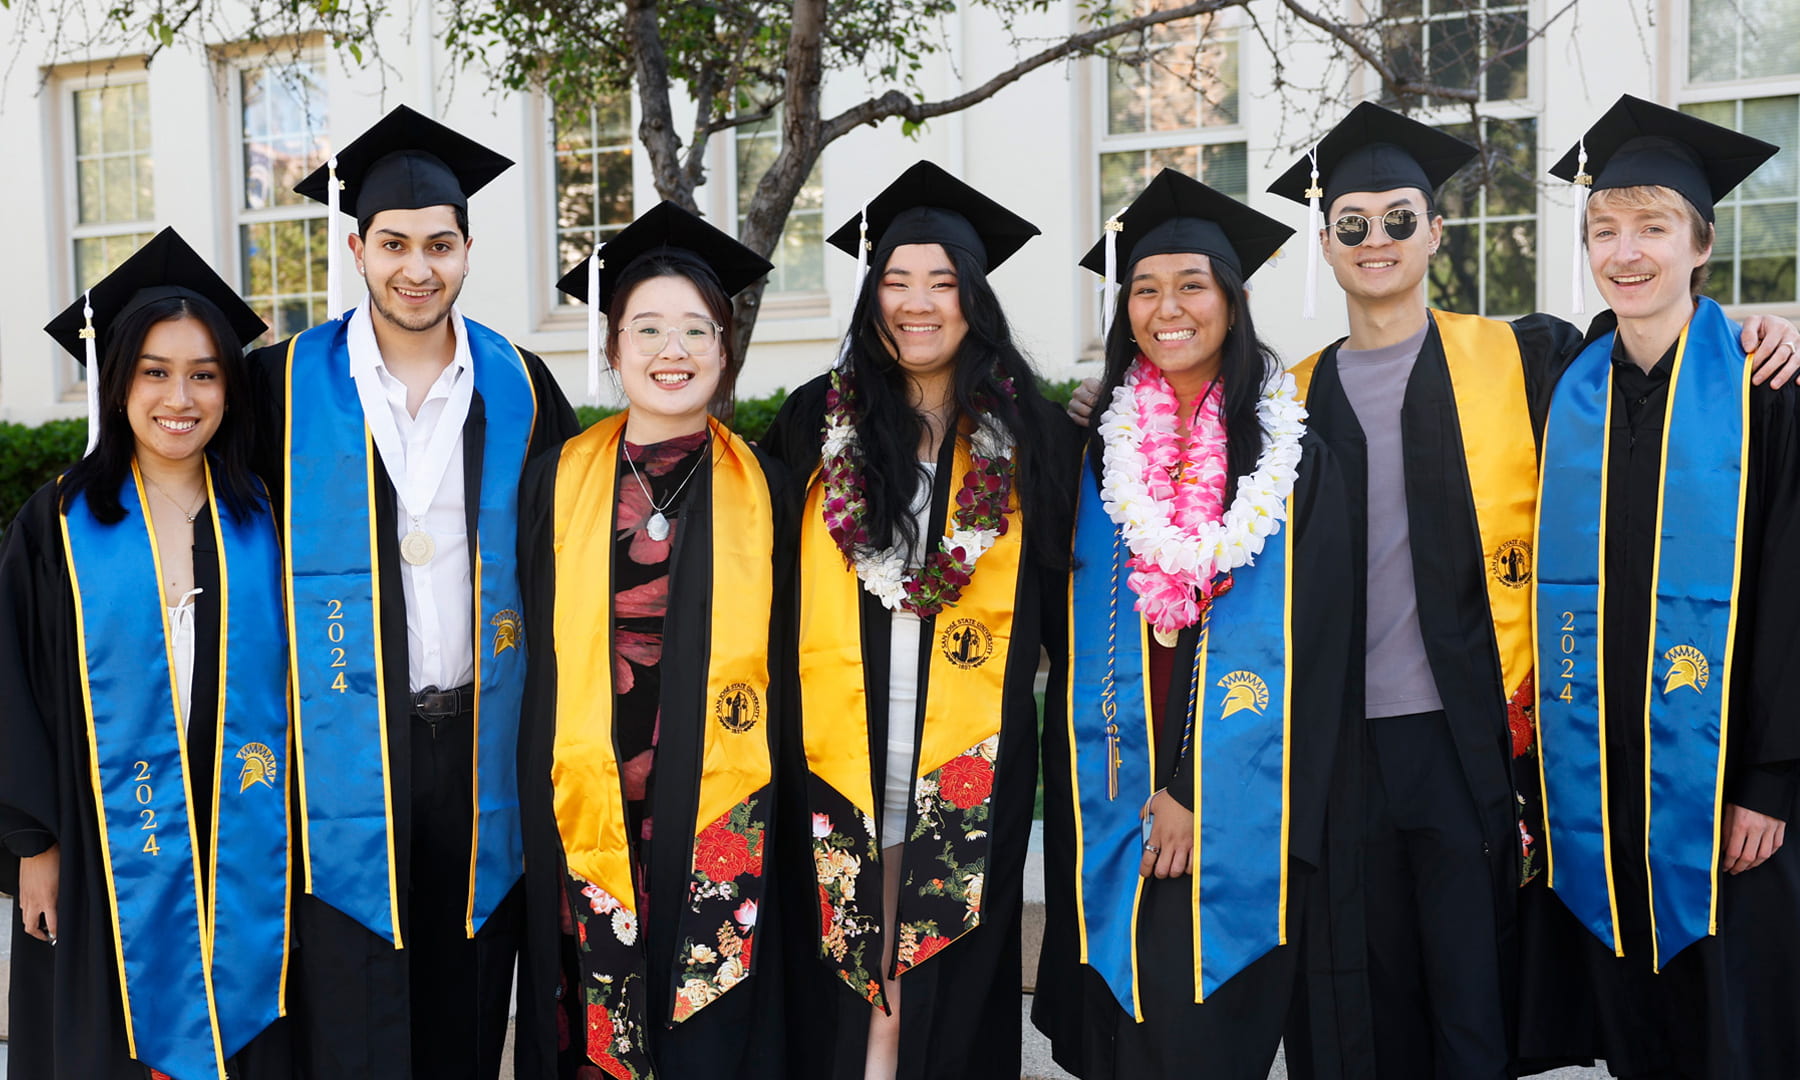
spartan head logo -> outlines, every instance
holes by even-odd
[[[495,658],[503,651],[517,647],[521,629],[520,617],[518,611],[507,609],[494,614],[490,624],[495,628],[493,654]]]
[[[272,788],[276,785],[277,759],[269,747],[259,742],[246,743],[234,756],[244,762],[240,775],[240,793],[257,784]]]
[[[738,682],[729,685],[720,691],[714,702],[714,714],[721,726],[734,733],[743,733],[752,729],[760,718],[761,705],[759,696],[749,683]]]
[[[1266,682],[1261,678],[1248,670],[1238,670],[1225,675],[1216,685],[1226,690],[1221,703],[1220,719],[1228,717],[1237,712],[1248,709],[1260,715],[1268,707],[1269,693]]]
[[[1664,659],[1670,661],[1671,665],[1665,674],[1663,692],[1665,696],[1682,687],[1688,687],[1698,693],[1704,692],[1710,680],[1710,669],[1707,659],[1701,651],[1691,645],[1680,645],[1672,648],[1664,654]]]
[[[1496,580],[1510,588],[1519,589],[1530,584],[1533,574],[1532,550],[1530,544],[1521,539],[1511,539],[1500,544],[1491,560],[1491,571]]]

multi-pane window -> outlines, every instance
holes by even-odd
[[[771,260],[775,265],[766,287],[769,294],[820,292],[824,291],[825,233],[823,214],[823,189],[820,164],[816,161],[795,199]],[[780,152],[781,111],[778,106],[763,121],[735,129],[736,208],[739,224],[747,216],[759,183]]]
[[[1691,0],[1689,7],[1688,48],[1688,82],[1709,83],[1800,74],[1800,50],[1793,46],[1800,38],[1800,0]]]
[[[75,202],[72,227],[73,285],[76,290],[88,288],[107,274],[146,241],[156,231],[148,84],[142,80],[73,90],[72,94]]]
[[[1721,303],[1793,303],[1800,299],[1796,282],[1796,256],[1800,243],[1800,137],[1800,96],[1788,95],[1682,105],[1682,111],[1778,145],[1782,149],[1715,206],[1716,235],[1706,293]]]
[[[1105,115],[1098,162],[1099,220],[1104,221],[1125,206],[1162,169],[1170,166],[1239,199],[1247,196],[1247,154],[1241,122],[1238,62],[1239,43],[1236,31],[1221,31],[1208,20],[1186,20],[1152,27],[1139,42],[1106,62]]]
[[[1479,88],[1484,101],[1500,101],[1526,97],[1528,91],[1530,19],[1529,4],[1520,0],[1390,0],[1377,6],[1384,23],[1384,48],[1388,58],[1402,76],[1449,88]]]
[[[1438,211],[1445,217],[1442,245],[1429,264],[1429,296],[1432,307],[1492,317],[1518,316],[1537,310],[1538,219],[1537,214],[1535,119],[1503,120],[1490,118],[1483,121],[1488,151],[1485,181],[1479,163],[1470,166],[1446,183],[1439,193]],[[1478,134],[1469,124],[1444,127],[1448,133],[1474,143]]]
[[[293,192],[294,185],[330,156],[324,58],[314,56],[280,60],[237,70],[237,151],[239,170],[237,212],[241,289],[245,299],[270,325],[274,340],[290,336],[331,317],[325,296],[329,233],[326,207]],[[339,299],[348,304],[360,298],[347,294]]]
[[[553,114],[553,145],[556,206],[555,239],[559,267],[567,269],[591,254],[596,244],[610,238],[633,220],[632,129],[629,94],[617,94],[590,105],[556,105]],[[574,303],[559,293],[559,303]]]

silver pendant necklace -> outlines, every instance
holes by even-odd
[[[628,449],[622,448],[622,452],[647,502],[653,511],[645,526],[645,532],[652,541],[660,542],[669,538],[671,526],[664,512],[674,503],[708,455],[704,446],[689,473],[671,495],[659,506],[642,478]]]

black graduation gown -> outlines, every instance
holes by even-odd
[[[1641,845],[1615,844],[1613,868],[1625,957],[1619,958],[1583,929],[1581,950],[1598,1004],[1597,1041],[1580,1050],[1604,1058],[1614,1074],[1717,1080],[1767,1080],[1800,1076],[1800,855],[1791,829],[1787,844],[1763,865],[1737,875],[1720,874],[1719,935],[1701,939],[1652,972],[1646,876]],[[1735,655],[1738,659],[1727,734],[1724,800],[1796,825],[1800,812],[1800,683],[1800,569],[1800,386],[1753,387],[1750,396],[1750,447]],[[1616,350],[1607,529],[1607,687],[1610,818],[1617,837],[1644,835],[1643,714],[1660,463],[1674,346],[1648,374]],[[1590,341],[1616,328],[1609,311],[1594,319]]]
[[[530,467],[521,494],[520,559],[530,653],[519,762],[527,864],[526,942],[521,964],[516,1059],[518,1077],[557,1076],[559,988],[566,971],[568,992],[578,992],[579,969],[559,925],[559,906],[568,876],[554,811],[551,777],[558,689],[554,649],[554,494],[559,458],[552,454]],[[670,1026],[679,925],[674,915],[690,879],[689,847],[675,843],[650,844],[649,892],[656,900],[644,921],[649,995],[646,1020],[656,1076],[670,1080],[704,1076],[725,1080],[784,1080],[788,1076],[783,1006],[782,869],[772,857],[765,861],[765,893],[759,907],[752,976],[679,1025]],[[698,665],[713,605],[733,603],[730,582],[711,582],[712,518],[700,508],[712,506],[712,471],[703,468],[696,475],[675,519],[660,687],[661,713],[650,813],[659,837],[693,837],[707,703],[701,700],[707,673]],[[794,688],[791,606],[796,498],[785,469],[767,454],[756,453],[769,483],[775,516],[774,611],[744,611],[746,619],[769,619],[770,690],[766,723],[779,807],[782,716]],[[786,823],[772,814],[765,837],[765,853],[773,853]],[[611,582],[594,582],[592,603],[611,604],[614,592]],[[568,1033],[581,1046],[584,1034],[576,1028]]]
[[[347,1074],[382,1078],[406,1070],[409,1025],[416,1045],[439,1026],[462,1027],[461,1018],[411,1016],[408,966],[428,962],[414,941],[401,951],[330,906],[303,894],[296,903],[296,974],[289,1005],[296,1018],[295,1040],[306,1074],[320,1074],[319,1080],[347,1080]],[[407,623],[401,588],[394,485],[376,450],[378,570],[387,585],[381,623],[388,716],[401,719],[411,715]],[[388,725],[395,837],[396,879],[401,885],[402,934],[411,937],[409,907],[441,895],[441,921],[463,922],[466,894],[458,889],[433,890],[422,886],[414,866],[412,766],[418,747],[410,723]],[[280,507],[285,483],[286,369],[288,341],[251,352],[248,361],[258,413],[255,471],[267,481],[274,505]],[[487,1017],[509,997],[523,901],[515,888],[477,935],[478,958],[467,975],[478,982],[481,1014]],[[536,420],[528,448],[528,460],[551,450],[580,429],[573,411],[541,358],[520,350],[537,399]],[[466,492],[479,492],[487,414],[479,391],[472,398],[463,429],[463,473]],[[496,1071],[502,1047],[482,1029],[479,1072]],[[477,534],[478,499],[467,498],[468,534]],[[295,859],[301,860],[304,834],[296,830]]]
[[[1036,792],[1038,718],[1034,681],[1043,647],[1049,642],[1054,684],[1065,630],[1066,571],[1055,564],[1068,547],[1067,494],[1026,523],[1005,687],[997,767],[991,797],[991,839],[980,926],[902,977],[898,1079],[907,1080],[984,1080],[1019,1076],[1020,1040],[1012,1034],[1020,1022],[1022,885]],[[817,903],[788,904],[790,1075],[855,1080],[864,1075],[871,1005],[848,989],[819,958]],[[801,490],[819,464],[828,376],[801,385],[788,399],[761,443],[787,465]],[[876,792],[884,791],[888,716],[887,695],[891,613],[866,591],[861,594],[861,624],[872,781]],[[784,753],[784,821],[806,823],[804,746],[795,715]],[[814,880],[809,828],[788,826],[782,874],[800,883]],[[1029,421],[1047,434],[1042,444],[1065,453],[1078,452],[1081,440],[1068,419],[1048,404]],[[939,461],[928,535],[942,535],[953,469]],[[1074,477],[1073,463],[1047,462],[1050,477]],[[934,621],[925,620],[922,632],[929,641]]]
[[[0,889],[16,893],[20,860],[61,844],[57,946],[26,935],[16,903],[12,922],[9,1075],[17,1080],[145,1080],[149,1069],[128,1057],[110,907],[101,852],[80,677],[74,606],[59,523],[55,481],[39,489],[19,512],[0,545],[0,784]],[[194,583],[205,590],[196,599],[193,686],[217,685],[219,654],[202,643],[217,641],[219,626],[218,556],[209,504],[195,517]],[[287,1022],[279,1019],[229,1062],[232,1076],[252,1080],[288,1077]],[[189,761],[216,761],[217,695],[195,694],[189,706]],[[203,769],[192,774],[194,806],[209,806],[218,778]],[[199,845],[208,843],[209,815],[197,815]],[[142,614],[147,621],[162,616],[152,607]]]
[[[1340,739],[1359,737],[1361,697],[1348,692],[1353,670],[1360,674],[1362,623],[1351,616],[1361,602],[1353,567],[1363,534],[1351,526],[1355,515],[1333,454],[1316,435],[1307,434],[1296,489],[1295,555],[1292,571],[1295,667],[1293,671],[1289,939],[1216,989],[1204,1004],[1193,1003],[1193,909],[1190,877],[1144,880],[1138,927],[1140,997],[1146,1021],[1135,1023],[1097,972],[1080,963],[1075,902],[1075,846],[1066,709],[1067,684],[1048,688],[1044,735],[1046,928],[1031,1019],[1050,1039],[1056,1062],[1084,1080],[1149,1080],[1192,1076],[1199,1061],[1209,1077],[1261,1080],[1268,1075],[1288,1014],[1302,957],[1316,934],[1325,948],[1330,939],[1311,923],[1332,916],[1325,892],[1334,860],[1325,829]],[[1162,747],[1180,746],[1198,628],[1189,628],[1177,640],[1169,685],[1157,689],[1164,697]],[[1168,753],[1158,783],[1191,809],[1196,768]],[[1104,633],[1104,627],[1077,627],[1073,633]]]
[[[1503,682],[1486,593],[1485,569],[1453,390],[1441,336],[1433,322],[1422,344],[1402,403],[1401,424],[1410,538],[1420,630],[1449,731],[1479,826],[1495,916],[1493,932],[1502,987],[1470,989],[1499,995],[1510,1033],[1517,1025],[1521,920],[1530,934],[1567,943],[1570,929],[1552,907],[1539,882],[1519,890],[1519,784],[1535,785],[1535,777],[1515,777]],[[1290,1032],[1289,1066],[1296,1076],[1375,1076],[1366,954],[1360,930],[1338,910],[1343,903],[1384,905],[1391,882],[1367,880],[1368,896],[1334,893],[1334,949],[1311,951],[1306,963],[1330,965],[1311,972],[1311,988],[1336,987],[1328,998],[1309,995],[1313,1022],[1304,1060],[1296,1061],[1293,1043],[1309,1032]],[[1338,452],[1359,529],[1366,537],[1366,440],[1338,376],[1336,357],[1342,339],[1322,351],[1308,396],[1309,427]],[[1534,432],[1540,442],[1549,393],[1582,344],[1578,329],[1549,315],[1531,315],[1509,323],[1518,344]],[[1578,984],[1547,970],[1532,1001],[1549,1017],[1584,1006]],[[1354,575],[1366,585],[1366,545],[1358,543]],[[1328,828],[1341,833],[1347,824],[1335,798]],[[1340,805],[1359,817],[1366,795],[1359,791]],[[1358,772],[1372,778],[1376,763],[1366,754]],[[1360,701],[1364,675],[1352,673]],[[1353,617],[1360,623],[1366,617],[1360,603]]]

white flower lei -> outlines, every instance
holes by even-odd
[[[1116,389],[1099,427],[1104,446],[1102,496],[1104,507],[1134,555],[1167,573],[1195,572],[1201,580],[1253,563],[1268,537],[1276,533],[1286,515],[1286,501],[1296,482],[1306,410],[1298,399],[1293,377],[1279,371],[1264,381],[1256,411],[1266,439],[1254,472],[1239,479],[1236,495],[1220,519],[1190,532],[1174,524],[1170,507],[1152,497],[1144,478],[1150,465],[1142,453],[1143,433],[1138,423],[1135,389],[1139,377],[1135,365],[1124,384]]]
[[[851,563],[865,589],[891,611],[900,610],[907,597],[905,582],[908,570],[907,551],[904,545],[896,544],[876,553],[858,546]],[[992,529],[966,530],[957,525],[954,500],[946,512],[951,533],[940,540],[940,550],[947,554],[960,547],[964,554],[963,563],[972,571],[976,562],[994,543],[1000,534]],[[822,454],[826,460],[834,460],[848,453],[861,460],[859,439],[845,409],[827,412]],[[995,460],[1005,459],[1010,467],[1014,443],[1007,430],[989,417],[983,416],[971,438],[971,457]]]

